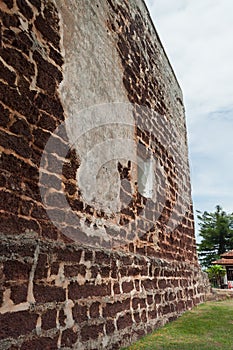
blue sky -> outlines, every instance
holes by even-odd
[[[203,211],[213,211],[218,203],[228,212],[233,212],[233,22],[232,18],[233,10],[233,0],[145,0],[156,28],[183,91],[188,131],[190,162],[194,208]],[[196,224],[196,234],[198,229]]]

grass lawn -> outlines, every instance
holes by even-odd
[[[207,302],[196,307],[192,310],[185,313],[178,319],[168,324],[149,335],[144,337],[129,347],[124,349],[131,350],[202,350],[233,350],[233,299],[228,299],[228,300],[216,302]]]

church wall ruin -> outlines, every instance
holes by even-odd
[[[182,93],[143,1],[98,0],[94,1],[6,0],[0,3],[1,16],[0,105],[0,190],[1,276],[0,303],[0,349],[119,349],[165,323],[174,319],[186,310],[203,301],[208,290],[208,282],[198,266],[196,250],[184,110]]]

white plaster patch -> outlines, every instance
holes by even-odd
[[[37,335],[40,335],[41,333],[42,319],[40,315],[37,320],[36,327],[36,331]]]
[[[107,4],[97,8],[95,3],[86,6],[86,1],[82,0],[78,3],[74,0],[69,1],[57,1],[63,25],[63,52],[65,60],[64,69],[64,79],[60,87],[60,92],[67,119],[66,127],[70,142],[75,148],[77,153],[81,160],[81,166],[77,174],[77,181],[84,200],[90,205],[103,209],[108,213],[117,211],[120,207],[119,193],[120,187],[120,180],[117,165],[117,159],[128,159],[127,148],[132,157],[136,149],[124,143],[126,139],[134,140],[134,119],[129,109],[130,104],[123,104],[128,101],[127,95],[123,83],[123,73],[120,60],[113,37],[109,35],[106,29],[106,14],[108,10]],[[116,147],[117,139],[120,139],[120,147]],[[114,106],[115,102],[123,102],[118,106]],[[98,230],[98,235],[104,233]]]
[[[39,245],[37,245],[34,254],[34,261],[30,272],[28,286],[27,299],[28,303],[35,303],[35,299],[33,293],[33,283],[35,272],[37,266],[39,254],[40,249]]]
[[[73,327],[74,323],[72,312],[72,307],[73,309],[74,305],[73,301],[69,299],[65,302],[64,313],[66,316],[66,328],[69,328]]]
[[[30,305],[28,302],[21,303],[16,305],[14,304],[10,297],[11,295],[11,291],[10,289],[6,289],[3,294],[3,303],[0,309],[0,314],[3,314],[9,312],[15,312],[27,310],[29,309]]]

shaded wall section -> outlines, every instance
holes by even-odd
[[[184,110],[181,91],[143,1],[114,1],[109,0],[89,1],[65,1],[17,0],[1,2],[1,41],[0,84],[1,93],[0,112],[0,164],[1,168],[0,181],[1,284],[0,297],[0,348],[5,349],[25,349],[32,348],[117,349],[173,319],[186,310],[203,301],[208,290],[208,281],[198,265],[195,242]]]

